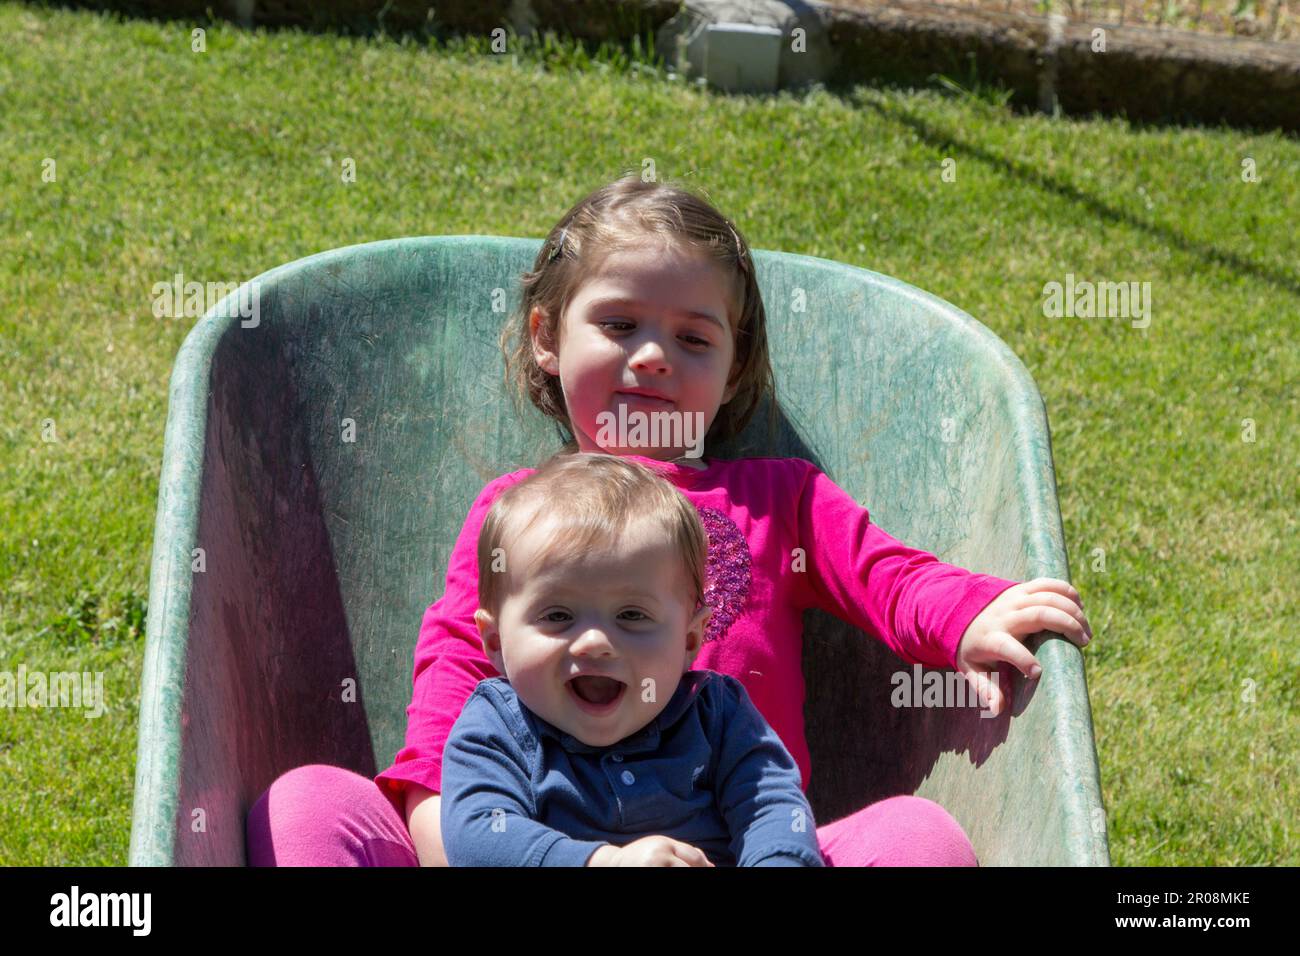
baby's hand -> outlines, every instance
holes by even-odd
[[[711,867],[715,866],[701,850],[689,844],[661,835],[653,835],[636,840],[622,847],[615,847],[616,852],[610,854],[603,865],[624,867],[663,866]]]
[[[1022,643],[1025,638],[1043,630],[1056,631],[1068,637],[1081,647],[1090,642],[1092,631],[1081,606],[1078,591],[1066,581],[1052,578],[1039,578],[1009,588],[992,601],[969,625],[959,643],[956,658],[957,668],[980,695],[986,707],[995,715],[1001,713],[1005,699],[1002,690],[988,679],[1000,661],[1010,662],[1030,679],[1036,679],[1042,672],[1033,655]]]

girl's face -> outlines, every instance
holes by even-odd
[[[721,405],[732,399],[737,386],[727,383],[736,371],[735,335],[729,313],[726,284],[719,268],[703,256],[675,251],[625,251],[610,256],[599,272],[582,285],[561,319],[557,346],[539,339],[541,313],[535,309],[529,321],[536,361],[543,370],[559,378],[579,451],[638,455],[661,460],[700,455],[702,442]],[[676,412],[676,416],[657,418],[666,425],[674,418],[681,427],[650,430],[648,436],[660,435],[661,445],[645,445],[631,429],[617,430],[608,426],[620,419],[620,406],[625,406],[624,421],[634,421],[634,412],[647,421],[657,413]]]
[[[635,524],[622,535],[617,547],[596,548],[572,560],[539,560],[540,548],[565,531],[553,520],[542,518],[519,534],[509,548],[505,594],[496,616],[481,607],[475,615],[485,653],[531,711],[590,746],[607,747],[643,729],[666,707],[700,649],[711,608],[693,609],[682,558],[661,530]]]

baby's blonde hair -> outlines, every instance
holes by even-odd
[[[749,247],[734,224],[703,198],[674,183],[644,182],[638,173],[629,173],[584,197],[559,220],[540,249],[532,270],[522,276],[522,301],[501,332],[501,346],[505,355],[507,388],[517,400],[524,397],[558,425],[563,439],[573,447],[573,432],[559,379],[537,366],[528,321],[535,307],[542,315],[539,337],[559,352],[561,318],[577,291],[611,254],[656,243],[674,251],[702,253],[714,261],[728,281],[728,318],[735,337],[735,356],[739,366],[732,380],[738,387],[731,401],[721,406],[705,440],[723,441],[741,433],[766,396],[770,441],[776,409],[775,383],[769,357],[765,312]]]
[[[533,474],[505,490],[492,504],[481,528],[478,543],[478,605],[495,615],[499,612],[505,575],[494,568],[500,548],[509,568],[509,545],[542,516],[557,520],[559,530],[554,539],[544,545],[536,560],[570,559],[597,547],[616,547],[630,526],[645,522],[674,544],[681,556],[682,568],[697,609],[703,602],[708,540],[695,507],[670,483],[634,461],[601,453],[558,454],[552,457]]]

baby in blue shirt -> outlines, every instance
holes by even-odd
[[[812,813],[794,759],[734,676],[692,668],[712,609],[702,604],[708,542],[696,510],[671,484],[635,462],[604,454],[559,455],[496,499],[480,531],[478,626],[485,653],[502,676],[479,682],[446,740],[442,772],[441,833],[451,866],[823,866]]]

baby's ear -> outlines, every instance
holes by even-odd
[[[687,640],[687,648],[692,664],[702,647],[703,639],[708,622],[712,616],[713,608],[705,605],[696,611],[688,627]]]
[[[480,607],[474,614],[474,619],[477,626],[485,655],[491,658],[500,654],[500,636],[495,617],[488,611]]]

